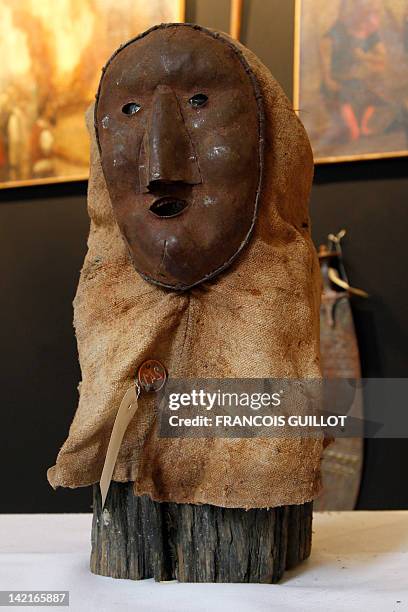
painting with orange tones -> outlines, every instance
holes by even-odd
[[[300,0],[296,0],[295,36],[294,106],[306,128],[312,144],[316,163],[325,162],[403,156],[408,154],[408,0]]]
[[[4,187],[87,178],[89,150],[88,137],[84,121],[84,114],[95,95],[102,67],[114,50],[123,43],[156,23],[183,21],[184,3],[176,0],[25,0],[0,0],[0,187]]]

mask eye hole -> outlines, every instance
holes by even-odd
[[[203,106],[207,103],[209,97],[202,93],[197,93],[189,99],[189,101],[190,105],[194,108],[199,108]]]
[[[141,105],[135,102],[129,102],[122,107],[122,113],[123,113],[129,116],[136,114],[141,108]]]

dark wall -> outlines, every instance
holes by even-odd
[[[289,97],[292,95],[292,83],[294,16],[294,0],[244,0],[241,37],[241,41],[252,50],[269,68],[274,76],[278,80]],[[230,0],[186,0],[186,21],[227,32],[229,31],[229,20]]]
[[[0,191],[1,330],[1,400],[0,457],[3,473],[0,512],[63,512],[90,510],[90,489],[52,491],[46,480],[46,468],[53,464],[57,452],[65,438],[76,406],[79,372],[72,323],[72,303],[85,251],[88,226],[85,182]],[[398,159],[317,166],[311,201],[313,232],[316,244],[325,240],[327,233],[345,227],[349,232],[344,242],[345,260],[351,283],[366,289],[371,295],[369,300],[354,300],[353,308],[361,352],[363,375],[385,377],[407,376],[408,367],[408,290],[406,281],[408,213],[406,159]],[[290,96],[292,85],[293,3],[279,0],[245,2],[243,39],[271,69]],[[367,440],[363,482],[358,508],[408,508],[408,491],[401,466],[408,463],[408,444],[406,440]],[[213,1],[188,2],[187,19],[224,30],[228,29],[228,0]]]
[[[45,512],[89,510],[89,490],[53,492],[46,479],[46,468],[53,464],[57,450],[64,440],[77,402],[77,386],[80,374],[72,325],[72,304],[86,247],[88,224],[86,209],[86,184],[82,183],[15,189],[0,192],[1,342],[0,378],[1,390],[0,462],[3,467],[3,483],[0,505],[0,512]]]
[[[408,373],[408,299],[406,233],[408,229],[408,208],[407,204],[408,182],[405,158],[364,162],[320,166],[316,168],[311,200],[312,230],[316,245],[324,241],[329,232],[346,228],[348,233],[344,240],[344,259],[350,282],[354,286],[363,288],[370,293],[369,299],[353,298],[352,305],[360,349],[363,377],[406,377]],[[363,480],[358,505],[360,509],[388,509],[408,508],[408,489],[403,471],[399,466],[408,464],[408,439],[395,440],[366,440]]]

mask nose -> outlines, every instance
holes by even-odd
[[[195,152],[184,122],[177,98],[173,90],[168,85],[161,85],[156,88],[153,98],[151,112],[142,143],[139,162],[139,174],[141,191],[146,192],[164,183],[180,182],[191,185],[202,183]]]

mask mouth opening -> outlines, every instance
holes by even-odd
[[[175,217],[181,214],[188,206],[188,202],[184,200],[169,196],[156,199],[150,207],[151,212],[158,217],[163,218],[170,218]]]

